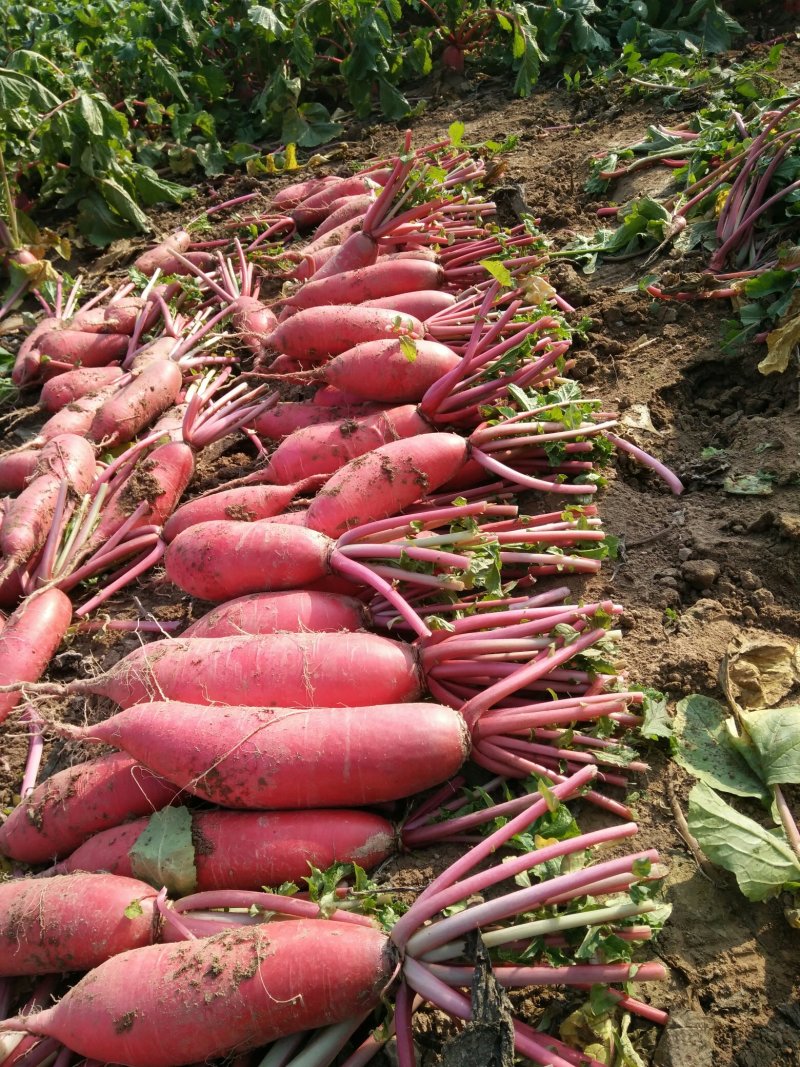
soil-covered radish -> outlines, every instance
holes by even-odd
[[[231,520],[245,522],[253,522],[267,517],[280,515],[296,496],[313,485],[313,481],[304,479],[290,485],[251,485],[225,490],[189,501],[176,510],[164,525],[163,536],[168,543],[184,530],[197,524],[215,520]]]
[[[462,438],[452,433],[435,433],[387,444],[353,460],[334,474],[317,494],[309,507],[306,520],[309,528],[337,537],[351,527],[397,514],[450,480],[468,459],[469,444]]]
[[[194,892],[227,889],[255,890],[302,879],[309,872],[309,863],[323,871],[335,863],[355,863],[368,870],[387,858],[396,848],[396,835],[391,823],[377,814],[357,810],[325,809],[310,811],[196,811],[180,807],[97,833],[55,868],[58,873],[106,871],[113,874],[141,879],[160,889],[163,884],[173,896]]]
[[[128,349],[129,337],[123,334],[102,334],[69,329],[55,329],[42,335],[38,342],[38,349],[42,358],[41,362],[42,376],[47,380],[75,367],[87,367],[92,368],[104,366],[123,357]]]
[[[117,953],[150,944],[153,938],[155,889],[137,879],[90,873],[59,875],[50,879],[16,879],[0,884],[0,976],[42,975],[64,971],[87,971]]]
[[[96,466],[95,454],[89,442],[77,435],[63,434],[51,440],[39,455],[39,462],[27,487],[11,503],[5,513],[0,534],[0,550],[5,557],[1,573],[5,578],[13,567],[30,559],[43,545],[52,524],[59,494],[64,479],[75,496],[81,496],[87,492],[95,476]]]
[[[0,827],[0,854],[22,863],[40,864],[70,853],[92,835],[109,828],[117,827],[127,819],[150,814],[173,802],[178,792],[177,788],[125,754],[115,752],[67,768],[51,776],[20,801]]]
[[[362,926],[300,919],[227,932],[185,943],[155,945],[120,954],[89,973],[55,1005],[24,1020],[28,1032],[52,1036],[72,1050],[103,1063],[122,1063],[135,1067],[178,1067],[256,1048],[288,1033],[330,1025],[374,1008],[393,976],[396,959],[382,932]]]
[[[297,309],[351,303],[361,303],[367,300],[404,294],[414,291],[439,289],[445,281],[445,272],[437,264],[423,260],[402,260],[386,259],[360,269],[345,272],[317,281],[312,279],[303,285],[285,301],[285,306]]]
[[[177,364],[169,360],[155,361],[145,368],[126,386],[120,390],[102,406],[95,416],[89,431],[91,438],[106,447],[112,447],[131,440],[141,430],[148,426],[176,402],[182,386],[182,372]]]
[[[58,589],[52,588],[25,599],[7,620],[0,641],[0,684],[37,681],[46,669],[66,633],[72,618],[72,606],[68,597]],[[0,693],[0,722],[4,721],[21,699],[21,693]]]
[[[84,368],[66,372],[46,382],[41,391],[39,400],[40,406],[51,413],[55,413],[84,396],[95,393],[116,382],[125,374],[120,366],[104,366],[106,367]]]

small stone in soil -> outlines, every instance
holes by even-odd
[[[704,589],[711,587],[719,576],[720,572],[719,564],[712,560],[704,559],[687,560],[682,564],[681,571],[683,577],[693,588]]]

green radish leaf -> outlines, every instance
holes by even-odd
[[[452,147],[460,147],[462,143],[466,128],[464,123],[460,121],[455,121],[448,127],[448,134]]]
[[[405,359],[410,363],[416,362],[418,354],[417,346],[413,338],[406,336],[401,336],[399,340],[402,353]]]
[[[741,713],[741,718],[747,731],[752,747],[756,750],[765,781],[769,785],[800,784],[800,706],[792,706],[771,711],[767,709]]]
[[[679,765],[709,786],[739,796],[766,799],[764,786],[738,751],[726,725],[727,709],[717,701],[699,694],[694,694],[678,702],[673,724],[674,730],[672,745],[674,758]]]
[[[248,17],[254,25],[265,31],[264,36],[269,43],[286,37],[289,29],[278,17],[272,9],[261,5],[254,5],[247,10]]]
[[[138,900],[134,900],[124,909],[123,914],[126,918],[131,919],[137,918],[143,914],[143,908]]]
[[[480,260],[480,264],[503,288],[513,288],[513,277],[510,272],[501,261],[490,259]]]
[[[195,891],[197,884],[192,814],[187,807],[169,807],[153,814],[129,852],[133,876],[147,882],[158,889],[165,885],[172,895],[183,896]]]
[[[712,862],[732,872],[735,876],[741,892],[750,900],[761,901],[775,896],[784,889],[797,890],[800,886],[800,862],[782,833],[777,830],[767,830],[751,819],[739,813],[708,786],[701,782],[694,787],[689,795],[688,825],[700,848]]]
[[[643,737],[654,741],[663,738],[671,739],[673,732],[673,723],[667,711],[667,699],[665,695],[654,689],[646,689],[642,705],[643,721],[639,729]]]

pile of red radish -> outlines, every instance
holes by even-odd
[[[135,261],[146,284],[102,293],[77,310],[77,287],[56,303],[20,348],[13,379],[22,387],[42,383],[40,406],[50,415],[32,441],[1,454],[0,542],[0,603],[14,609],[0,635],[0,722],[26,697],[93,693],[117,704],[118,712],[82,728],[51,721],[55,734],[117,749],[36,782],[44,725],[32,706],[23,714],[32,740],[19,803],[0,827],[0,852],[18,866],[0,892],[0,1005],[0,1065],[87,1062],[176,1067],[237,1053],[239,1063],[276,1067],[367,1064],[393,1033],[399,1067],[414,1065],[413,1014],[428,1004],[462,1020],[471,1017],[468,989],[490,956],[500,985],[606,986],[608,1008],[663,1022],[663,1014],[614,985],[663,977],[661,965],[609,961],[601,937],[589,952],[587,929],[606,930],[616,946],[644,942],[664,917],[650,890],[662,871],[652,850],[594,863],[592,849],[636,833],[624,801],[607,794],[643,768],[624,736],[639,724],[643,698],[615,666],[619,604],[585,603],[563,577],[597,572],[608,549],[593,499],[610,442],[635,453],[680,492],[674,474],[612,433],[616,419],[569,380],[569,307],[538,274],[547,257],[532,225],[503,231],[483,190],[483,159],[445,141],[414,152],[407,135],[402,154],[350,177],[314,179],[283,189],[264,207],[255,193],[230,202],[215,239],[196,241],[189,225]],[[213,606],[174,638],[174,624],[126,619],[76,622],[74,630],[162,631],[99,675],[60,684],[38,681],[73,623],[71,593],[104,576],[75,612],[80,620],[161,561],[170,586]],[[394,854],[437,842],[471,847],[389,921],[359,880]],[[251,471],[206,493],[191,492],[197,452],[235,442],[256,451]],[[600,1067],[597,1059],[513,1019],[516,1052],[543,1066]],[[576,796],[618,818],[611,826],[582,835],[564,805]],[[261,891],[308,878],[310,869],[333,869],[331,893]],[[395,1021],[379,1037],[368,1032],[374,1009],[391,993]],[[475,895],[511,877],[524,887],[476,904]],[[521,839],[523,853],[487,869],[484,860]]]

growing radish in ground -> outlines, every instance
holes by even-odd
[[[507,879],[536,869],[550,873],[544,863],[621,835],[613,829],[550,844],[475,874],[475,867],[546,811],[546,799],[540,798],[446,870],[423,893],[387,935],[340,911],[329,921],[293,918],[302,902],[263,894],[212,893],[192,895],[161,914],[175,937],[185,937],[193,930],[192,908],[271,906],[288,920],[236,929],[182,943],[145,947],[114,957],[89,974],[51,1009],[0,1024],[0,1028],[54,1037],[76,1052],[106,1062],[124,1062],[134,1067],[173,1067],[255,1048],[284,1035],[336,1023],[349,1023],[345,1035],[355,1029],[398,979],[396,1021],[401,1067],[413,1064],[410,1022],[414,991],[457,1017],[470,1017],[470,1001],[456,990],[472,980],[463,938],[475,929],[491,928],[489,945],[500,947],[520,938],[525,927],[503,921],[546,908],[551,901],[560,901],[542,932],[615,921],[625,923],[652,910],[652,902],[628,900],[611,908],[586,908],[585,898],[613,883],[625,890],[637,886],[659,860],[656,851],[633,853],[554,877],[528,874],[529,887],[506,892],[487,903],[472,903],[443,919],[441,911]],[[664,978],[661,964],[623,965],[498,967],[503,983],[512,986],[539,982],[575,985]],[[548,1067],[574,1067],[577,1053],[562,1043],[513,1020],[515,1047],[520,1054]],[[591,780],[591,770],[577,774],[553,791],[555,801],[571,796]],[[625,1001],[630,1010],[647,1009],[631,997]],[[439,964],[426,961],[434,948]]]
[[[170,804],[175,798],[178,789],[124,754],[116,752],[66,768],[54,774],[21,800],[0,827],[0,853],[18,862],[38,864],[70,853],[93,834],[118,826],[127,819],[149,814]]]

